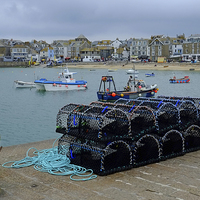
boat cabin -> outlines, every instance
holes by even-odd
[[[141,80],[133,78],[132,77],[131,75],[128,81],[127,86],[125,88],[126,91],[132,91],[130,92],[139,91],[145,89],[146,89],[147,86],[145,82],[143,81],[145,80]]]
[[[74,74],[77,72],[69,72],[68,68],[63,71],[64,72],[59,73],[59,80],[65,82],[75,82],[75,78],[74,80],[73,75]]]

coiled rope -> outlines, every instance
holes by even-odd
[[[34,169],[35,169],[42,172],[47,172],[53,175],[70,175],[70,179],[76,181],[84,181],[91,180],[98,177],[96,176],[98,175],[92,175],[94,170],[90,169],[86,169],[80,166],[70,164],[70,159],[66,156],[66,152],[62,152],[62,154],[58,153],[58,147],[56,146],[54,147],[55,143],[59,138],[54,141],[53,146],[53,147],[49,149],[37,150],[37,149],[33,147],[29,148],[24,159],[17,161],[9,161],[1,165],[6,168],[17,168],[28,167],[34,165]],[[35,156],[31,157],[28,155],[30,150],[32,150],[32,149],[36,150],[32,153],[37,156]],[[76,176],[79,178],[74,178]],[[10,166],[7,164],[11,164]]]

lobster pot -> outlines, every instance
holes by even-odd
[[[180,122],[180,116],[178,108],[174,105],[172,103],[168,102],[169,103],[163,103],[156,112],[156,121],[158,125],[158,134],[161,136],[163,136],[163,134],[172,129],[174,129],[179,128]]]
[[[199,118],[198,111],[197,107],[195,105],[192,101],[186,100],[187,101],[183,101],[178,107],[180,114],[181,126],[182,128],[186,128],[193,124],[198,123]]]
[[[161,135],[168,130],[179,126],[180,118],[179,111],[176,106],[175,106],[171,103],[167,103],[160,100],[158,101],[159,100],[152,101],[154,100],[147,100],[149,101],[144,101],[139,105],[142,106],[146,106],[152,109],[155,115],[156,119],[156,124],[159,136],[160,135]]]
[[[133,137],[133,139],[137,139],[136,140],[146,133],[148,133],[156,131],[156,119],[154,114],[152,110],[149,108],[145,106],[138,106],[134,109],[132,110],[131,117],[131,133]]]
[[[90,105],[93,106],[104,107],[111,108],[115,108],[116,106],[117,105],[110,102],[106,102],[106,103],[98,101],[94,101],[96,102],[91,102]]]
[[[132,152],[130,147],[126,142],[119,140],[118,141],[114,141],[110,143],[106,146],[103,144],[98,142],[90,141],[89,142],[90,145],[83,143],[84,144],[72,142],[69,149],[70,153],[70,158],[71,164],[73,164],[81,166],[88,169],[92,169],[96,174],[101,175],[106,175],[117,172],[125,170],[132,168]]]
[[[81,105],[79,104],[67,104],[66,106],[62,107],[59,111],[57,115],[56,122],[56,132],[62,133],[65,134],[68,130],[68,119],[71,113],[74,112],[83,112],[89,108],[90,107],[92,106]]]
[[[147,134],[138,139],[138,141],[134,143],[133,156],[133,166],[136,167],[150,163],[159,161],[161,154],[161,149],[160,140],[158,136]]]
[[[166,159],[171,157],[175,157],[183,154],[184,152],[184,139],[183,134],[176,130],[170,130],[163,136],[161,142],[162,140],[162,159]]]
[[[196,125],[192,125],[183,133],[185,140],[185,152],[189,152],[193,151],[198,150],[200,149],[200,127]]]
[[[136,106],[137,106],[143,102],[141,101],[130,101],[127,99],[126,98],[124,102],[124,99],[122,99],[122,104],[111,103],[109,102],[105,103],[101,102],[93,102],[89,105],[95,106],[93,105],[97,106],[106,107],[113,109],[111,108],[116,108],[121,110],[125,112],[126,112],[127,115],[130,115],[132,111],[135,107]]]
[[[68,123],[68,130],[67,134],[74,136],[78,138],[83,138],[96,141],[105,141],[105,142],[117,139],[126,138],[127,138],[130,131],[129,128],[130,121],[127,114],[123,111],[119,109],[111,109],[107,107],[90,107],[90,108],[81,113],[76,111],[71,112],[67,119]]]
[[[182,100],[180,101],[187,100],[192,101],[196,106],[199,112],[200,108],[200,98],[192,97],[184,97],[170,96],[159,96],[156,98],[159,98],[171,100]]]
[[[127,105],[134,106],[132,105],[138,106],[142,103],[140,102],[143,102],[143,100],[132,99],[128,99],[120,98],[113,103],[115,104],[119,104],[124,105],[122,104]]]

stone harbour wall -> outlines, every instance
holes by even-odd
[[[0,68],[9,67],[29,67],[29,62],[24,62],[18,61],[20,62],[0,62]]]

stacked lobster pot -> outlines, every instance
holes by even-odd
[[[59,152],[67,154],[72,164],[79,165],[83,167],[92,169],[96,174],[105,175],[125,170],[150,163],[157,162],[170,157],[174,157],[194,150],[200,149],[200,140],[199,115],[197,103],[189,99],[176,99],[164,97],[160,97],[155,99],[149,98],[140,98],[133,100],[120,99],[113,103],[93,102],[88,105],[74,104],[69,104],[60,109],[57,115],[56,131],[63,134],[58,143]]]

